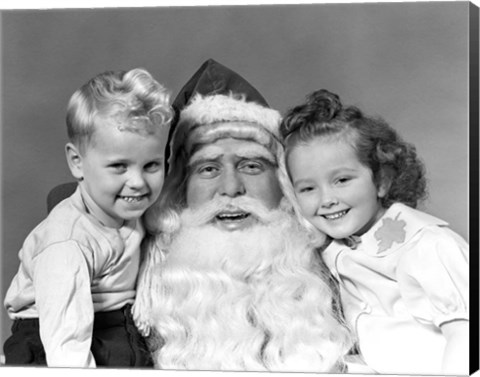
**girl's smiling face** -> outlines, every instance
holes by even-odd
[[[287,165],[297,198],[304,217],[318,229],[335,239],[339,239],[354,235],[361,235],[370,229],[375,222],[382,216],[385,210],[380,203],[380,198],[386,195],[385,185],[381,183],[379,188],[374,184],[372,170],[360,162],[355,151],[349,141],[334,137],[323,136],[314,138],[306,143],[299,143],[292,148],[287,157]]]

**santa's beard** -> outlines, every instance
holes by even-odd
[[[180,216],[182,226],[169,245],[161,245],[165,251],[161,268],[157,270],[158,283],[154,292],[151,324],[154,330],[149,342],[152,349],[156,366],[164,369],[306,371],[324,372],[331,370],[347,350],[349,341],[346,329],[338,323],[331,304],[332,294],[326,280],[324,267],[308,244],[308,237],[292,216],[283,209],[268,210],[259,202],[247,198],[233,201],[214,201],[197,210],[185,210]],[[228,231],[211,222],[216,215],[230,205],[242,210],[257,220],[254,224],[244,229]]]
[[[168,260],[165,268],[186,268],[198,271],[221,271],[230,276],[241,280],[254,278],[264,273],[274,262],[275,257],[287,257],[283,251],[286,238],[279,236],[289,229],[294,223],[291,216],[282,209],[270,210],[266,209],[261,202],[247,198],[221,199],[214,200],[198,209],[193,210],[189,209],[184,210],[180,216],[181,228],[168,248],[169,252]],[[249,214],[254,220],[254,225],[232,231],[227,231],[215,222],[215,216],[226,208],[232,208]]]

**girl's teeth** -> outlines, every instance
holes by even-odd
[[[123,197],[122,198],[122,199],[130,203],[137,202],[142,200],[143,196],[132,197],[130,196],[125,196]]]
[[[348,211],[344,211],[329,215],[324,215],[325,218],[329,220],[334,220],[343,217],[347,212]]]

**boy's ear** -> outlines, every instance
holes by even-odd
[[[68,165],[72,175],[78,180],[83,180],[83,164],[82,157],[78,149],[75,145],[71,143],[67,143],[65,147],[65,151]]]
[[[382,198],[384,198],[388,193],[390,189],[393,179],[393,175],[394,173],[392,169],[388,168],[384,168],[380,170],[379,178],[377,188],[377,197]]]

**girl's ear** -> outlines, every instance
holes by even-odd
[[[72,175],[78,180],[83,180],[83,164],[82,157],[78,149],[75,145],[71,143],[67,143],[65,147],[65,151],[68,165]]]
[[[380,198],[384,198],[388,193],[391,186],[393,180],[393,176],[394,172],[391,168],[382,168],[379,174],[379,177],[377,187],[377,197]]]

